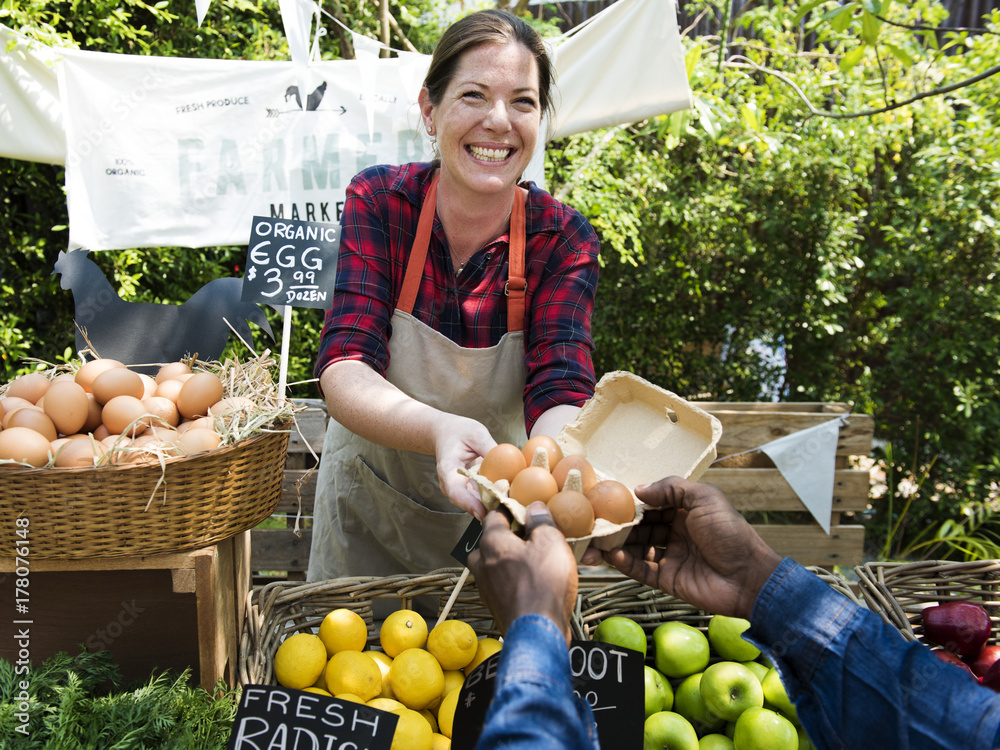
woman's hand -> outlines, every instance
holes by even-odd
[[[485,518],[487,510],[480,500],[479,493],[473,482],[459,472],[460,468],[470,468],[495,446],[496,442],[482,423],[468,418],[442,413],[434,431],[434,453],[437,463],[437,471],[441,490],[455,506],[471,514],[481,521]]]

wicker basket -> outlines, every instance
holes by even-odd
[[[415,597],[437,599],[437,613],[444,610],[462,576],[463,568],[445,568],[423,575],[408,575],[344,578],[314,583],[274,582],[251,592],[242,637],[239,661],[240,684],[276,684],[273,677],[273,660],[278,647],[284,638],[296,632],[315,632],[328,612],[338,608],[349,608],[365,618],[369,630],[368,647],[379,647],[378,633],[371,606],[375,600],[387,600],[401,608],[413,608]],[[472,577],[465,581],[449,611],[448,617],[469,623],[479,636],[499,637],[500,633],[494,628],[492,616],[479,595]],[[436,624],[428,618],[428,628]]]
[[[989,613],[992,622],[989,643],[997,643],[1000,623],[1000,561],[954,562],[928,561],[915,563],[869,563],[856,568],[861,594],[870,609],[880,615],[885,622],[897,628],[907,640],[923,642],[923,633],[921,612],[925,607],[951,600],[976,602],[984,606]]]
[[[705,632],[712,615],[680,599],[627,578],[593,589],[583,589],[580,610],[571,622],[574,639],[591,640],[594,631],[600,622],[610,616],[619,615],[631,618],[641,625],[647,636],[647,652],[652,653],[654,649],[652,634],[656,627],[666,621],[682,621]],[[843,577],[820,568],[809,568],[835,589],[856,603],[862,604]]]
[[[219,542],[255,526],[270,515],[281,498],[283,467],[287,456],[288,426],[283,426],[234,444],[191,457],[174,458],[153,464],[88,468],[0,469],[0,516],[9,519],[27,517],[30,522],[29,542],[31,558],[74,559],[190,551]],[[0,526],[0,554],[12,554],[17,529],[12,520]]]

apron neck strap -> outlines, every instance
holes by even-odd
[[[525,200],[528,192],[518,185],[512,208],[509,235],[509,247],[508,280],[503,291],[508,298],[508,332],[523,331],[524,321],[526,286],[525,267],[525,241],[526,233]],[[402,287],[397,303],[397,309],[408,314],[412,313],[426,261],[436,208],[436,199],[439,171],[435,171],[420,213],[416,234],[407,264]]]

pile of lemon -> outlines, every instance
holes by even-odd
[[[470,624],[457,620],[445,620],[429,631],[425,618],[411,609],[397,610],[386,618],[379,629],[380,650],[367,648],[368,632],[365,620],[353,610],[339,608],[326,615],[316,634],[302,632],[291,635],[280,644],[274,659],[275,678],[280,685],[365,704],[398,715],[399,719],[392,743],[392,750],[445,750],[450,748],[455,709],[465,677],[486,658],[501,649],[500,640],[488,637],[480,639]]]

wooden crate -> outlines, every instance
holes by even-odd
[[[867,509],[870,479],[866,470],[852,467],[851,457],[869,455],[873,436],[873,420],[869,415],[852,414],[840,429],[836,458],[830,535],[826,535],[767,456],[757,451],[729,459],[725,458],[759,447],[775,439],[849,413],[849,405],[837,403],[694,402],[721,420],[724,429],[718,447],[719,459],[701,479],[721,488],[737,508],[746,514],[762,536],[778,553],[790,556],[803,565],[825,567],[861,564],[864,545],[864,527],[849,517]],[[283,528],[256,528],[251,533],[253,582],[261,584],[277,580],[305,580],[310,546],[316,474],[313,453],[320,454],[328,417],[322,400],[303,401],[307,408],[295,416],[299,427],[292,430],[283,485],[283,496],[276,512]],[[293,533],[295,517],[301,498],[300,535]]]
[[[191,668],[194,681],[211,692],[220,679],[235,687],[237,680],[239,643],[250,586],[249,531],[209,547],[189,552],[101,558],[47,559],[29,558],[26,614],[5,617],[0,626],[0,658],[13,661],[18,657],[13,628],[28,628],[30,661],[36,665],[60,651],[79,654],[81,644],[91,651],[109,650],[126,680],[146,680],[154,670]],[[14,557],[0,557],[0,600],[13,603],[19,563]],[[31,620],[26,625],[14,620]]]
[[[871,452],[874,424],[872,416],[851,413],[849,405],[841,403],[814,403],[696,402],[722,422],[723,432],[717,448],[719,458],[702,476],[701,481],[719,486],[738,510],[745,514],[768,544],[778,552],[791,557],[803,565],[824,567],[858,565],[863,559],[865,529],[851,515],[867,511],[870,483],[868,470],[853,465],[852,457],[867,456]],[[851,414],[840,428],[836,454],[830,535],[815,521],[770,459],[762,452],[743,453],[786,435],[818,425],[845,414]]]

